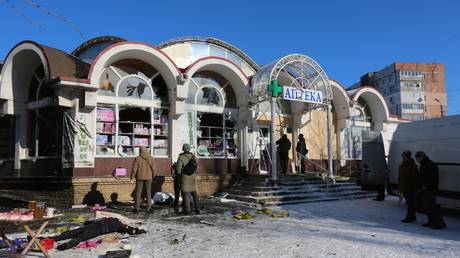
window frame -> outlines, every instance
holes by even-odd
[[[235,150],[235,156],[229,156],[227,152],[228,148],[227,138],[226,133],[227,135],[227,128],[225,124],[225,116],[229,114],[235,112],[237,115],[238,113],[236,108],[226,108],[223,113],[215,112],[205,112],[197,110],[192,111],[194,116],[196,120],[194,135],[194,143],[196,154],[196,159],[238,159],[241,151],[241,147],[238,141],[239,134],[238,123],[230,130],[232,131],[236,131],[237,135],[237,138],[230,137],[235,141],[236,148],[232,148]],[[199,148],[198,139],[201,138],[207,138],[205,137],[198,136],[198,127],[209,128],[222,129],[222,146],[223,156],[204,156],[198,155],[198,146]],[[222,116],[222,126],[199,126],[197,121],[198,113],[204,113],[220,115]],[[237,122],[240,117],[236,117]]]
[[[93,153],[95,158],[133,158],[137,155],[127,156],[121,156],[118,152],[119,121],[119,117],[120,107],[130,107],[149,108],[150,112],[150,125],[153,129],[155,125],[154,118],[155,110],[162,109],[166,109],[168,112],[168,116],[166,125],[167,131],[166,135],[167,145],[167,155],[162,155],[154,156],[154,144],[155,134],[150,131],[150,154],[156,158],[161,158],[170,157],[171,151],[171,122],[170,107],[162,105],[161,98],[156,96],[155,92],[152,86],[153,79],[159,74],[158,72],[151,78],[137,74],[129,74],[122,76],[118,76],[118,81],[114,88],[115,93],[113,96],[101,94],[97,91],[97,106],[95,110],[96,114],[94,120],[96,134],[97,136],[97,111],[99,106],[113,106],[115,113],[115,132],[113,141],[114,151],[114,155],[103,155],[97,154],[97,147],[96,136],[93,141],[95,147]],[[121,83],[127,79],[132,77],[142,79],[147,85],[151,93],[151,97],[148,99],[139,98],[130,96],[119,96],[119,88]],[[103,70],[109,69],[114,70],[111,64]]]

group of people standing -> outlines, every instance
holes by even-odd
[[[283,134],[281,138],[275,142],[279,149],[277,149],[279,157],[281,169],[282,169],[282,173],[286,174],[288,170],[289,164],[289,151],[291,147],[291,143],[286,134]],[[305,162],[307,159],[308,150],[306,146],[305,138],[304,138],[303,134],[299,134],[298,141],[296,147],[296,151],[297,155],[300,159],[300,173],[305,173]]]
[[[194,212],[198,214],[200,213],[199,204],[199,199],[196,190],[196,185],[195,180],[198,164],[194,155],[190,151],[192,147],[188,144],[184,144],[182,147],[183,152],[179,156],[177,162],[173,165],[174,191],[175,197],[173,205],[175,211],[179,213],[179,199],[182,195],[182,213],[189,215],[191,212],[191,203],[193,199]],[[135,207],[134,210],[135,213],[139,212],[141,204],[143,200],[142,195],[144,188],[146,193],[147,213],[153,213],[152,206],[152,190],[151,192],[152,183],[155,173],[155,165],[154,160],[146,147],[141,147],[139,156],[135,158],[131,173],[131,179],[136,181]]]
[[[446,225],[439,209],[436,203],[436,198],[439,187],[439,170],[437,165],[422,151],[420,151],[415,154],[415,158],[419,164],[418,167],[410,151],[403,151],[402,156],[403,160],[399,167],[399,190],[403,195],[407,208],[407,212],[406,217],[401,221],[404,223],[411,223],[416,221],[416,210],[419,209],[426,213],[427,217],[427,223],[423,224],[424,227],[430,227],[434,229],[442,229],[446,227]]]

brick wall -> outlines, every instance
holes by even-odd
[[[120,179],[116,179],[112,177],[104,177],[100,178],[79,178],[73,180],[73,188],[74,190],[73,203],[82,203],[85,196],[87,194],[91,191],[91,186],[95,183],[97,183],[97,190],[102,193],[106,202],[111,201],[111,195],[115,192],[118,196],[118,201],[125,202],[133,200],[133,192],[135,188],[135,182],[126,178]],[[230,180],[231,176],[202,175],[204,176],[197,176],[196,180],[197,192],[201,197],[210,196],[227,185]],[[174,193],[173,177],[156,177],[153,183],[152,192],[165,192]]]
[[[111,200],[111,196],[115,193],[119,202],[128,202],[133,200],[132,194],[135,188],[135,182],[125,178],[117,179],[113,177],[81,177],[79,178],[73,178],[69,187],[57,189],[55,185],[62,185],[61,181],[50,181],[47,186],[43,185],[42,190],[34,189],[20,189],[16,188],[7,190],[0,190],[0,196],[11,197],[20,200],[26,201],[30,200],[45,201],[47,205],[59,207],[69,207],[73,204],[78,204],[82,203],[86,195],[90,193],[92,185],[97,184],[96,191],[100,192],[107,203]],[[231,175],[198,175],[196,179],[197,191],[200,197],[210,196],[226,187],[231,179]],[[159,191],[173,193],[173,181],[172,177],[159,176],[155,178],[152,190],[154,193]]]
[[[62,208],[70,207],[73,203],[71,198],[73,194],[71,190],[49,191],[40,191],[32,190],[34,191],[26,190],[12,190],[6,191],[4,190],[0,191],[0,196],[7,197],[26,202],[30,200],[34,200],[42,202],[46,202],[47,206],[52,206]]]
[[[123,202],[132,200],[131,195],[135,187],[135,183],[128,178],[123,178],[117,179],[113,177],[89,177],[87,178],[75,178],[72,180],[73,190],[73,198],[72,202],[75,204],[79,204],[82,203],[85,196],[90,193],[92,184],[97,184],[97,191],[101,192],[106,202],[108,202],[111,200],[111,196],[114,192],[118,195],[117,200]]]
[[[426,99],[426,110],[424,113],[425,117],[430,118],[440,117],[440,104],[434,99],[436,98],[440,100],[443,106],[444,115],[447,115],[447,100],[445,82],[445,64],[428,64],[406,63],[395,63],[396,70],[414,70],[423,71],[425,76],[424,81],[424,88]]]

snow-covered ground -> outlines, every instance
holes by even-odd
[[[445,216],[448,227],[442,231],[422,227],[421,224],[425,222],[425,216],[420,214],[415,224],[404,224],[399,221],[405,216],[404,206],[399,204],[396,198],[389,197],[385,202],[375,202],[369,199],[302,204],[281,207],[290,211],[290,217],[277,219],[264,215],[258,215],[251,221],[238,221],[222,213],[201,215],[190,217],[175,217],[163,218],[157,214],[146,223],[147,234],[129,238],[129,243],[132,248],[134,257],[205,257],[460,257],[460,217]],[[75,249],[62,252],[56,251],[51,252],[52,257],[97,257],[109,250],[115,250],[123,244],[103,244],[96,249],[90,250]]]

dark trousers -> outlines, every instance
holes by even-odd
[[[184,207],[186,212],[190,212],[191,210],[191,198],[193,198],[194,205],[194,209],[197,210],[199,210],[199,199],[197,194],[196,191],[190,192],[183,192],[182,190],[183,207]]]
[[[287,173],[288,164],[289,158],[288,154],[286,154],[279,152],[279,155],[280,165],[283,173]]]
[[[427,190],[422,192],[423,203],[423,207],[427,216],[427,223],[431,225],[436,227],[441,226],[445,226],[445,223],[441,213],[439,209],[436,204],[436,192],[434,191]]]
[[[415,219],[416,217],[416,210],[415,212],[416,201],[415,196],[416,196],[415,192],[413,193],[404,193],[405,202],[407,207],[407,210],[406,219]]]
[[[181,194],[181,176],[179,175],[175,175],[173,179],[174,183],[174,201],[173,205],[174,209],[178,209],[179,207],[179,201]],[[181,203],[184,204],[184,201]],[[181,206],[184,207],[184,205]]]
[[[58,250],[64,250],[72,248],[76,246],[81,242],[94,238],[98,236],[102,233],[100,229],[99,229],[97,225],[88,225],[90,226],[86,226],[72,230],[64,232],[58,236],[53,238],[55,241],[59,241],[68,239],[72,239],[68,242],[62,244],[58,246]]]
[[[152,206],[152,202],[151,198],[152,196],[151,192],[152,180],[136,180],[136,200],[135,198],[136,206],[136,207],[137,212],[140,208],[142,201],[142,193],[145,186],[146,193],[147,211],[150,211]]]
[[[383,200],[384,200],[385,196],[385,186],[384,184],[382,185],[375,186],[377,187],[377,194],[378,192],[376,199]]]

